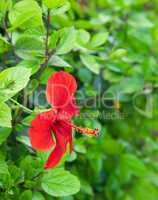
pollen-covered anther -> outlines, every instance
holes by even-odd
[[[99,132],[99,129],[95,128],[97,129],[84,128],[73,125],[72,126],[76,131],[81,133],[84,134],[94,136],[98,136]]]

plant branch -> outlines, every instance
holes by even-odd
[[[33,112],[35,112],[30,109],[17,102],[17,101],[12,98],[10,98],[10,101],[14,102],[13,103],[17,105],[21,108],[27,113],[32,114]]]
[[[49,39],[49,35],[50,21],[50,9],[48,9],[47,14],[46,30],[46,34],[45,47],[45,62],[47,65],[48,61],[49,52],[48,45]]]
[[[36,73],[35,78],[38,79],[41,75],[47,66],[48,64],[48,62],[52,54],[53,53],[49,53],[49,49],[48,45],[49,41],[49,37],[50,23],[50,9],[48,9],[47,12],[46,28],[46,32],[45,45],[45,59],[44,61],[41,65],[41,67],[37,74]]]
[[[15,57],[16,61],[18,61],[20,59],[16,53],[15,48],[12,41],[12,35],[9,35],[7,28],[8,30],[8,23],[7,25],[8,17],[8,13],[7,11],[4,19],[4,29],[7,39],[11,46],[13,54]]]
[[[36,180],[36,179],[41,177],[43,175],[43,171],[40,171],[39,173],[32,178],[32,180]]]

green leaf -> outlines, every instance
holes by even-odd
[[[11,123],[11,118],[12,120],[11,114],[11,110],[8,106],[8,105],[2,102],[0,104],[0,127],[11,127],[12,126]],[[8,137],[6,135],[3,137]],[[3,142],[3,139],[2,140]]]
[[[97,63],[96,58],[97,57],[90,55],[84,54],[80,56],[81,60],[86,67],[91,71],[96,74],[99,74],[100,70],[100,65]]]
[[[92,37],[92,39],[90,45],[91,46],[95,48],[96,47],[98,47],[102,45],[107,41],[109,34],[108,32],[100,32],[96,34]]]
[[[69,2],[65,1],[65,2],[62,6],[55,8],[51,9],[51,15],[62,15],[63,14],[69,10],[71,5],[70,4]]]
[[[39,69],[40,68],[40,64],[39,60],[24,60],[20,62],[17,66],[18,67],[24,67],[30,69],[31,69],[31,75],[35,74]]]
[[[56,8],[61,6],[67,1],[65,0],[43,0],[43,3],[49,8]]]
[[[11,8],[12,4],[12,0],[1,0],[0,3],[0,12],[4,13]]]
[[[32,200],[45,200],[44,196],[39,192],[33,192],[33,195]]]
[[[51,48],[55,49],[57,45],[60,35],[60,31],[53,31],[53,32],[50,37],[49,46],[49,48]]]
[[[20,165],[21,172],[25,178],[25,179],[29,179],[28,180],[33,178],[34,177],[42,171],[43,171],[43,167],[39,161],[40,160],[38,160],[35,158],[28,155],[26,157],[21,160]],[[30,183],[31,185],[33,184],[31,183]],[[42,169],[40,168],[42,167]]]
[[[10,187],[11,182],[11,178],[8,170],[8,164],[7,166],[6,162],[2,161],[0,161],[0,188],[6,188]]]
[[[77,33],[75,29],[72,27],[68,28],[65,28],[61,30],[60,36],[60,40],[58,45],[57,48],[56,54],[58,55],[65,54],[69,52],[74,48],[76,41],[76,33]]]
[[[133,198],[134,196],[134,200],[146,200],[144,199],[153,200],[157,200],[158,195],[157,188],[152,185],[151,183],[144,179],[136,182],[138,183],[136,185],[135,183],[132,193]]]
[[[42,11],[37,2],[33,0],[23,0],[21,1],[16,3],[9,13],[9,19],[12,26],[10,29],[10,31],[11,31],[17,28],[28,29],[40,26],[43,26],[42,15]]]
[[[82,52],[86,52],[89,51],[89,44],[90,36],[89,32],[88,32],[83,29],[79,29],[77,32],[76,41],[75,50],[78,50]]]
[[[37,36],[27,35],[21,35],[23,36],[19,37],[15,44],[16,52],[17,55],[21,58],[27,60],[32,60],[36,58],[34,57],[40,56],[40,57],[44,55],[44,45],[43,41],[38,38]]]
[[[29,81],[30,76],[31,74],[31,70],[23,67],[12,67],[5,70],[3,70],[0,74],[0,101],[5,101],[12,97],[13,96],[21,90],[26,87],[26,86]]]
[[[48,65],[60,67],[71,67],[70,64],[63,60],[61,57],[55,55],[51,57],[48,63]]]
[[[67,162],[74,162],[72,161],[76,160],[77,156],[77,153],[73,151],[72,152],[71,154],[70,154],[68,159]]]
[[[8,174],[8,167],[6,163],[4,161],[0,161],[0,172],[1,176],[3,174]]]
[[[16,136],[17,141],[18,141],[30,147],[31,147],[30,140],[28,136],[25,136],[21,135],[17,137]]]
[[[87,30],[81,29],[77,31],[77,38],[76,39],[78,44],[82,46],[83,45],[87,44],[88,43],[90,39],[90,35],[89,32],[85,31]]]
[[[109,82],[114,83],[117,82],[115,83],[122,81],[120,80],[124,77],[123,76],[108,69],[105,69],[103,72],[103,77],[104,79],[109,81]]]
[[[81,67],[83,68],[79,69],[78,74],[79,79],[84,83],[90,83],[91,82],[93,77],[92,78],[92,74],[87,68]]]
[[[0,145],[5,141],[10,134],[11,133],[11,129],[9,128],[0,128]]]
[[[125,78],[125,79],[121,81],[120,85],[121,91],[122,93],[126,93],[128,94],[140,91],[143,89],[144,83],[143,77],[139,76],[132,76],[134,77]]]
[[[23,192],[20,196],[19,200],[32,200],[32,191],[31,190],[27,190]]]
[[[117,50],[111,53],[110,55],[110,59],[119,59],[125,57],[127,54],[127,50],[123,49],[117,49]]]
[[[126,154],[122,156],[121,161],[121,169],[122,173],[126,173],[126,171],[129,175],[132,174],[138,177],[144,177],[146,175],[147,171],[147,169],[143,162],[140,160],[142,159],[140,159],[134,155],[130,154]]]
[[[4,53],[4,52],[8,51],[8,50],[10,46],[7,40],[5,39],[7,38],[5,38],[0,35],[0,53]]]
[[[87,151],[85,145],[81,142],[79,140],[77,141],[76,142],[74,146],[74,150],[79,153],[86,154]]]
[[[8,167],[8,168],[11,178],[15,184],[17,181],[21,181],[22,178],[23,180],[23,175],[21,173],[20,168],[19,168],[15,165],[11,165],[11,163]]]
[[[87,194],[93,196],[93,190],[90,184],[88,184],[90,183],[85,180],[82,180],[81,183],[81,191],[82,191]]]
[[[48,79],[50,75],[54,73],[56,71],[51,67],[47,67],[42,74],[40,78],[40,82],[43,84],[46,84]]]
[[[150,19],[149,20],[146,14],[145,13],[135,12],[133,12],[128,21],[128,25],[129,24],[135,28],[151,28],[155,25],[154,24]]]
[[[59,168],[57,169],[48,171],[43,177],[42,182],[42,187],[45,192],[52,196],[59,197],[63,196],[67,196],[72,195],[78,192],[79,192],[80,188],[80,183],[78,179],[73,175],[69,172]]]

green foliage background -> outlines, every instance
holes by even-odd
[[[158,84],[157,48],[158,44],[158,23],[157,19],[158,5],[158,0],[116,0],[68,0],[0,0],[0,65],[1,69],[0,76],[0,200],[48,200],[52,199],[73,200],[158,200],[158,195],[158,102],[157,90]],[[37,112],[47,109],[45,97],[41,91],[45,89],[48,77],[54,72],[62,69],[71,73],[77,78],[79,92],[76,97],[81,108],[81,114],[88,113],[88,116],[80,116],[74,119],[75,123],[82,126],[101,129],[100,136],[96,138],[91,138],[74,133],[73,147],[74,151],[71,155],[66,154],[58,168],[47,171],[43,171],[43,164],[49,154],[42,152],[34,152],[30,147],[28,136],[28,130],[31,121]],[[106,102],[100,103],[106,93]],[[39,97],[37,102],[35,96]],[[82,91],[82,99],[80,95]]]

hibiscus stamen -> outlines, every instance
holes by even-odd
[[[71,125],[76,131],[82,133],[80,134],[84,134],[94,136],[98,136],[99,132],[99,129],[98,128],[94,129],[89,128],[85,128],[74,125]]]

